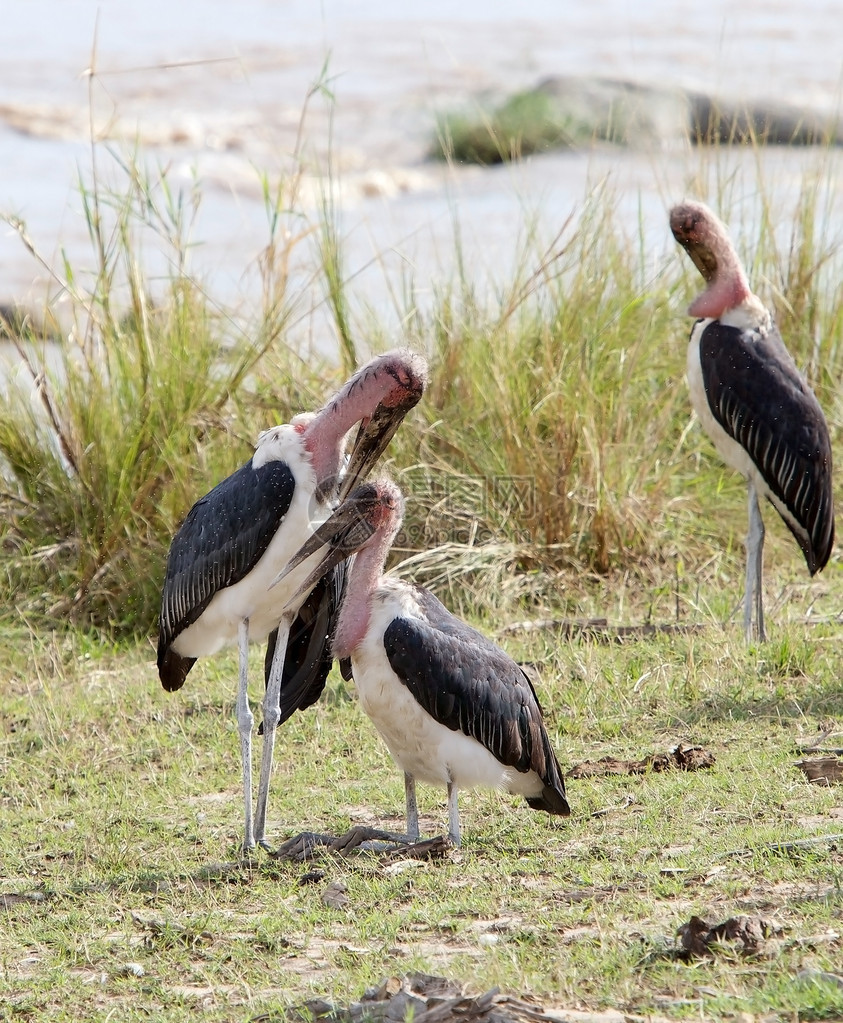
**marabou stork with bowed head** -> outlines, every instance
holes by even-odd
[[[515,661],[489,639],[450,613],[429,590],[383,575],[385,560],[403,519],[404,503],[399,489],[388,480],[359,485],[329,519],[319,526],[281,575],[286,582],[298,566],[323,551],[304,586],[355,553],[333,635],[332,648],[335,658],[350,658],[360,701],[405,776],[407,836],[412,842],[420,838],[415,789],[416,780],[448,787],[449,839],[458,847],[460,838],[457,790],[467,787],[501,788],[525,798],[530,807],[559,815],[570,814],[561,771],[543,722],[541,707],[529,679]]]
[[[171,543],[162,596],[158,648],[158,670],[164,689],[179,690],[196,659],[238,641],[240,667],[236,712],[241,743],[245,816],[244,848],[265,843],[266,810],[276,727],[296,710],[311,705],[320,696],[332,661],[328,641],[344,584],[344,572],[326,572],[313,579],[314,586],[301,587],[308,568],[292,573],[286,585],[269,590],[269,584],[338,501],[371,470],[407,412],[420,400],[426,378],[425,360],[409,351],[395,350],[370,360],[318,413],[298,415],[289,423],[261,433],[252,459],[195,503]],[[251,778],[251,739],[253,716],[249,706],[247,670],[248,643],[269,637],[263,707],[263,750],[254,824],[252,817]],[[347,466],[341,467],[346,435],[357,422],[361,423]]]
[[[770,312],[750,289],[747,277],[724,224],[701,202],[684,202],[670,211],[670,227],[677,242],[684,248],[709,286],[689,307],[688,314],[697,318],[691,332],[686,364],[692,405],[723,460],[744,475],[748,482],[749,525],[743,626],[748,640],[752,634],[753,594],[758,639],[765,640],[762,597],[762,564],[764,529],[758,497],[765,497],[773,504],[801,547],[812,576],[828,562],[834,538],[831,443],[826,421],[814,394],[787,351]]]

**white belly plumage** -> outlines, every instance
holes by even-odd
[[[320,519],[305,518],[303,522],[289,531],[282,529],[275,537],[264,555],[249,575],[238,583],[220,590],[214,596],[199,620],[179,634],[171,647],[183,657],[207,656],[236,641],[240,622],[245,618],[249,618],[249,637],[251,641],[260,641],[277,627],[290,597],[307,577],[317,561],[315,556],[306,560],[270,591],[269,586],[275,577],[298,550],[313,528],[327,517],[327,513]]]
[[[726,464],[740,472],[746,478],[752,478],[762,495],[767,491],[766,484],[745,449],[726,432],[714,416],[711,410],[703,381],[699,350],[702,333],[711,320],[705,320],[695,325],[688,349],[687,374],[691,402],[703,428],[711,439],[718,453]]]
[[[460,731],[451,729],[439,723],[421,707],[390,667],[383,645],[381,627],[369,629],[368,637],[352,654],[354,677],[362,708],[372,721],[399,767],[421,782],[444,786],[451,780],[459,788],[500,788],[522,796],[541,794],[544,785],[533,771],[523,773],[502,764],[478,741]],[[373,623],[379,618],[384,626],[395,617],[406,612],[390,593],[385,601],[382,593],[374,597],[372,613]]]
[[[240,621],[249,618],[249,639],[258,642],[277,627],[288,601],[315,566],[318,556],[310,557],[270,590],[270,584],[311,534],[331,513],[328,503],[315,501],[316,480],[309,459],[303,449],[300,434],[287,424],[262,433],[253,462],[257,466],[273,458],[284,461],[292,471],[296,484],[289,509],[265,553],[254,568],[238,583],[218,590],[198,620],[179,634],[172,644],[173,651],[184,657],[208,656],[237,641]]]
[[[771,490],[764,477],[744,447],[728,434],[716,419],[710,407],[703,380],[699,349],[702,333],[711,320],[702,320],[694,326],[688,347],[687,362],[687,375],[691,403],[703,428],[711,439],[719,455],[727,465],[741,473],[754,487],[759,498],[767,498],[798,536],[807,536],[805,528],[798,522],[790,511]]]

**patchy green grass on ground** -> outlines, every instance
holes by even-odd
[[[843,787],[810,785],[795,761],[843,743],[843,718],[835,626],[779,622],[767,647],[745,650],[738,629],[708,625],[698,634],[658,634],[622,644],[560,637],[551,629],[505,635],[503,643],[542,672],[538,688],[564,769],[610,757],[636,760],[682,743],[700,745],[715,757],[709,768],[608,775],[581,769],[567,782],[573,814],[569,821],[550,818],[503,794],[463,793],[464,846],[435,860],[324,857],[308,863],[282,862],[263,854],[240,859],[239,749],[233,713],[236,658],[231,653],[200,662],[181,693],[165,694],[156,680],[151,646],[105,652],[86,640],[7,632],[3,638],[0,779],[0,1020],[188,1020],[274,1019],[287,1007],[318,997],[344,1007],[387,978],[418,971],[465,983],[477,995],[496,986],[511,996],[533,995],[545,1009],[619,1010],[633,1017],[827,1019],[843,1014],[843,990],[833,980],[843,958]],[[403,780],[347,687],[336,678],[317,707],[290,720],[280,733],[270,806],[270,837],[277,842],[305,828],[338,833],[357,822],[399,829],[403,822]],[[745,915],[765,931],[759,947],[726,940],[700,956],[687,953],[677,930],[697,916],[712,926]],[[446,824],[444,792],[421,789],[422,833],[441,834]],[[252,673],[261,677],[257,648]]]

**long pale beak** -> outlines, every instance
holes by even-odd
[[[288,574],[310,557],[321,550],[323,554],[310,574],[287,603],[287,607],[292,606],[301,595],[308,592],[320,578],[357,551],[375,533],[375,528],[363,513],[363,501],[353,496],[347,500],[323,523],[319,526],[271,583],[269,589],[281,582]]]
[[[686,244],[683,246],[696,267],[706,282],[711,282],[716,275],[718,266],[716,257],[707,246],[699,244],[698,245]]]
[[[716,256],[709,245],[699,240],[695,235],[699,220],[699,213],[685,207],[677,207],[671,213],[671,229],[675,239],[684,249],[706,282],[711,282],[717,273],[718,265]]]
[[[366,422],[362,422],[358,430],[347,467],[339,485],[338,495],[340,500],[344,500],[357,484],[365,480],[385,450],[406,415],[418,402],[422,392],[410,391],[401,403],[388,407],[382,404],[378,405],[373,414]]]

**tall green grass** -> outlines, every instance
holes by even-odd
[[[511,278],[488,294],[471,279],[455,228],[455,273],[422,310],[410,285],[395,299],[404,334],[393,336],[355,303],[354,284],[343,278],[342,237],[330,197],[314,216],[299,209],[296,171],[275,186],[263,179],[269,238],[261,262],[263,292],[260,307],[247,322],[217,304],[189,271],[190,230],[201,193],[174,193],[165,173],[144,173],[136,159],[118,161],[118,185],[107,184],[95,164],[92,184],[80,184],[97,270],[87,279],[66,264],[59,285],[72,302],[72,325],[58,344],[41,340],[31,330],[13,331],[22,370],[10,379],[0,414],[3,566],[0,591],[5,606],[56,621],[70,619],[118,633],[146,634],[154,627],[168,541],[192,502],[249,456],[258,431],[304,409],[316,408],[341,380],[373,334],[386,346],[406,343],[427,353],[432,369],[429,392],[393,442],[391,468],[409,494],[407,523],[399,545],[412,573],[473,608],[579,610],[582,586],[630,574],[667,593],[679,577],[721,572],[725,534],[735,540],[724,556],[740,559],[744,511],[739,482],[725,472],[701,431],[692,429],[684,379],[684,342],[691,324],[683,310],[701,282],[679,249],[644,270],[645,229],[618,214],[619,196],[604,186],[589,191],[565,224],[546,233],[527,215]],[[782,241],[782,214],[765,199],[762,151],[757,155],[762,232],[752,245],[735,213],[734,181],[717,179],[717,156],[688,190],[711,202],[732,226],[756,288],[775,308],[789,347],[817,389],[837,441],[841,415],[836,383],[841,378],[843,314],[836,241],[827,225],[823,171],[805,178],[792,210],[790,233]],[[304,358],[291,339],[311,289],[322,293],[339,338],[337,363]],[[312,281],[294,285],[290,267],[297,248],[313,239],[319,259]],[[145,279],[141,253],[153,242],[171,269],[164,279]],[[735,494],[732,521],[712,512],[722,490]]]
[[[249,456],[257,431],[317,401],[325,385],[281,340],[296,302],[286,294],[288,249],[279,249],[273,222],[265,256],[263,310],[253,332],[236,324],[231,315],[217,306],[188,271],[189,214],[163,173],[149,177],[134,163],[124,165],[123,188],[79,185],[97,268],[84,282],[67,263],[58,287],[72,298],[72,321],[65,337],[46,341],[27,328],[12,333],[21,368],[5,382],[6,394],[0,410],[0,469],[3,479],[3,577],[4,605],[62,621],[68,619],[120,631],[147,632],[154,622],[169,537],[194,500]],[[140,257],[151,236],[172,270],[164,280],[145,280]],[[272,362],[273,388],[260,375],[264,362]]]
[[[642,283],[635,240],[618,231],[613,198],[600,190],[587,197],[576,223],[573,218],[545,249],[525,253],[518,275],[492,306],[480,306],[467,281],[441,295],[426,330],[432,342],[436,372],[424,406],[431,426],[423,438],[422,460],[428,480],[453,480],[457,493],[476,480],[482,491],[471,510],[482,532],[523,547],[525,562],[549,570],[583,567],[605,573],[614,564],[649,553],[653,509],[663,509],[668,492],[671,429],[683,410],[681,390],[669,385],[675,376],[675,360],[664,340],[672,330],[669,287],[663,279]],[[442,515],[460,515],[460,502],[447,502],[433,520],[440,532]],[[653,409],[646,441],[641,432],[641,409]]]

